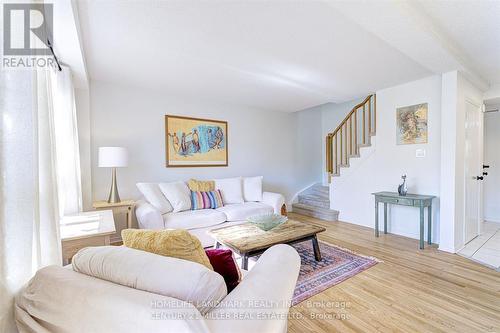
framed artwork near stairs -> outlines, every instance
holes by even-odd
[[[428,142],[428,104],[425,103],[398,108],[397,109],[396,113],[397,123],[397,130],[396,137],[398,145],[413,144],[422,144]]]

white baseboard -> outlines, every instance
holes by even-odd
[[[495,218],[491,218],[485,217],[483,219],[484,222],[490,222],[500,224],[500,219]]]
[[[438,248],[438,250],[446,252],[452,253],[454,254],[458,252],[459,251],[457,251],[452,247],[447,246],[443,246],[440,244]]]
[[[297,192],[296,192],[290,201],[290,208],[293,203],[297,203],[298,201],[298,195],[309,188],[318,183],[319,182],[315,182],[308,185]]]

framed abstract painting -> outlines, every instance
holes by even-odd
[[[165,134],[166,156],[166,167],[205,167],[228,166],[228,123],[224,121],[185,117],[169,115],[165,115]]]
[[[422,144],[428,142],[428,104],[426,103],[397,108],[397,145],[412,144]]]

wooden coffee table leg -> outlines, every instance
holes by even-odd
[[[242,254],[241,259],[242,257],[242,261],[241,268],[245,270],[248,270],[248,255],[246,254]]]
[[[315,258],[316,261],[322,261],[321,254],[318,242],[316,235],[314,235],[313,239],[312,237],[312,242]]]

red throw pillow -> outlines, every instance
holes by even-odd
[[[241,273],[237,264],[234,258],[231,250],[227,249],[207,249],[205,251],[214,270],[216,272],[223,276],[229,293],[238,285],[241,280]]]

